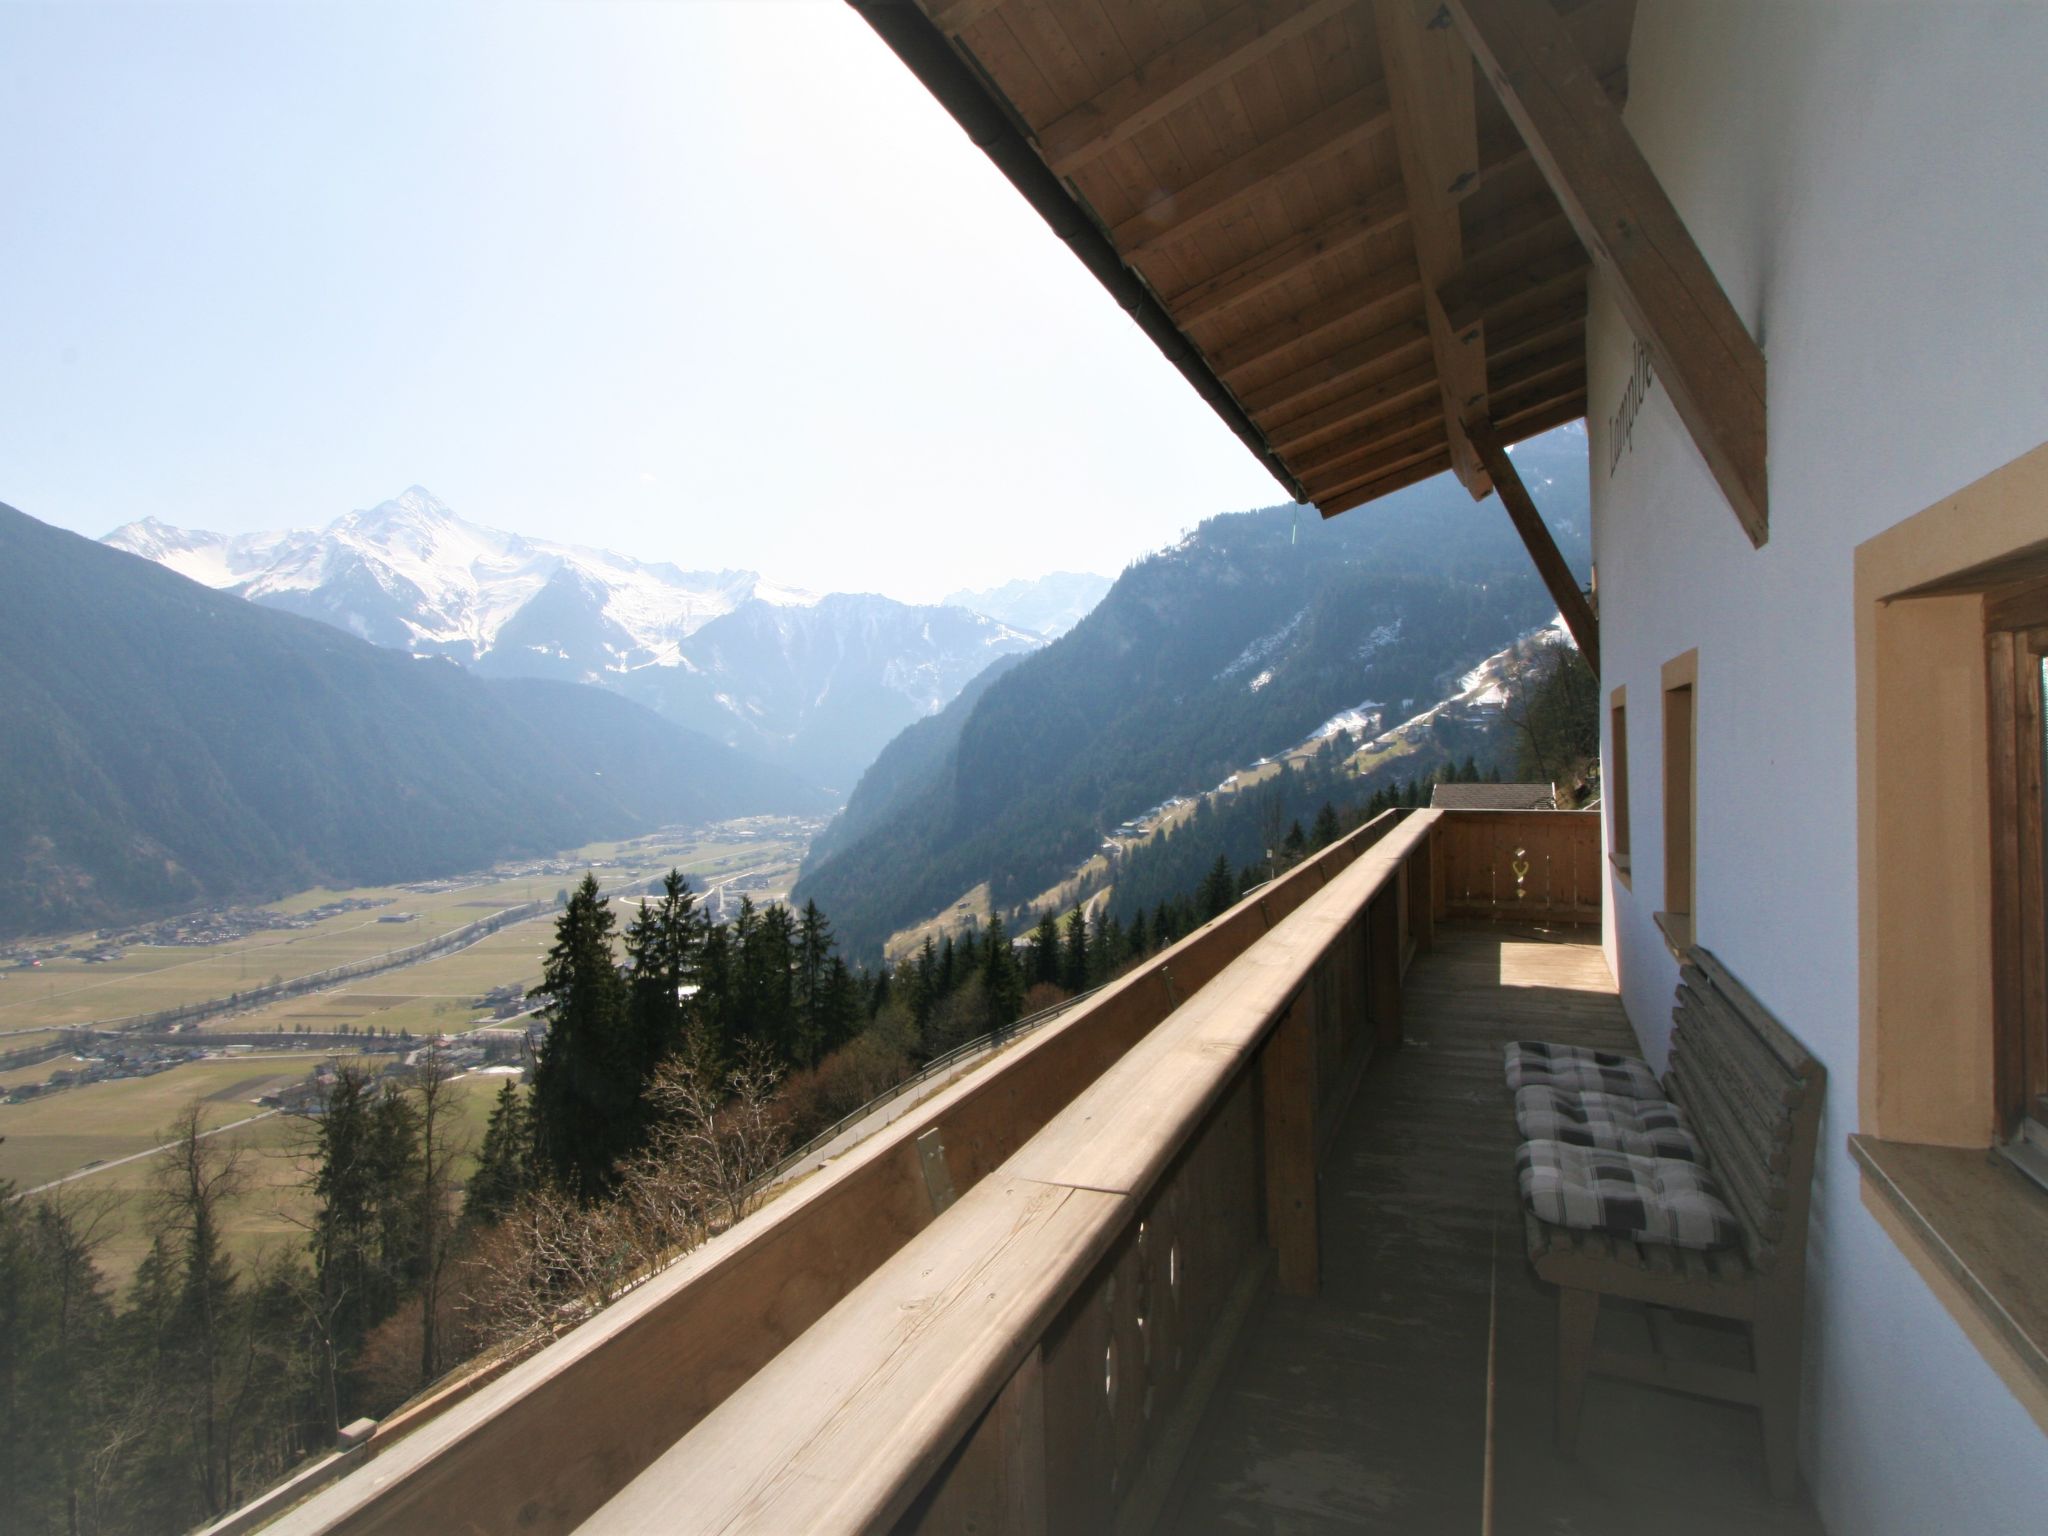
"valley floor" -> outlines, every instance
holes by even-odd
[[[333,987],[207,1019],[174,1050],[204,1053],[159,1070],[48,1089],[54,1075],[106,1071],[98,1058],[64,1054],[0,1072],[0,1178],[23,1192],[63,1181],[64,1199],[103,1206],[101,1268],[120,1287],[147,1250],[147,1203],[166,1126],[190,1103],[241,1156],[250,1187],[236,1208],[228,1236],[238,1254],[303,1240],[306,1122],[257,1102],[303,1082],[338,1046],[299,1044],[301,1035],[382,1032],[451,1039],[496,1022],[484,995],[505,988],[520,997],[538,979],[554,921],[547,915],[508,926],[465,948]],[[406,887],[304,892],[258,911],[286,916],[329,907],[344,908],[303,928],[262,928],[214,943],[130,946],[116,959],[88,962],[82,956],[109,947],[91,934],[28,942],[47,953],[40,966],[0,970],[0,1053],[65,1039],[53,1027],[109,1020],[215,997],[277,977],[303,976],[419,943],[511,906],[551,896],[590,867],[611,890],[636,889],[675,866],[734,904],[742,893],[761,899],[788,889],[806,841],[788,828],[714,828],[586,847],[543,865]],[[454,1084],[460,1140],[476,1144],[503,1076],[473,1071]],[[274,1036],[278,1046],[226,1047],[222,1039]],[[35,1086],[47,1091],[6,1103],[7,1096]]]

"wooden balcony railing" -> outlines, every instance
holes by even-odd
[[[276,1528],[289,1531],[570,1530],[599,1515],[604,1530],[1056,1530],[1143,1525],[1157,1508],[1231,1339],[1264,1284],[1304,1293],[1317,1286],[1316,1169],[1372,1051],[1398,1043],[1402,973],[1447,904],[1435,870],[1463,822],[1496,828],[1526,854],[1537,838],[1503,813],[1421,811],[1386,815],[1275,882],[921,1108],[287,1515]],[[1538,812],[1560,823],[1557,859],[1573,837],[1598,840],[1597,817]]]

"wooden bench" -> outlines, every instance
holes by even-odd
[[[1740,1246],[1705,1252],[1560,1227],[1525,1213],[1530,1256],[1538,1276],[1559,1286],[1557,1431],[1560,1448],[1569,1454],[1575,1446],[1586,1375],[1591,1371],[1756,1406],[1760,1410],[1770,1486],[1779,1498],[1796,1492],[1806,1236],[1825,1075],[1823,1067],[1705,949],[1687,953],[1677,993],[1667,1094],[1686,1114],[1744,1236]],[[1750,1327],[1752,1368],[1745,1371],[1679,1358],[1661,1349],[1650,1355],[1597,1348],[1594,1337],[1603,1296],[1745,1322]],[[1661,1336],[1661,1315],[1652,1310],[1653,1334]]]

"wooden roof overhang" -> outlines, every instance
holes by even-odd
[[[1621,123],[1632,0],[1011,0],[849,0],[1290,493],[1329,517],[1448,469],[1477,497],[1511,471],[1506,446],[1585,414],[1587,273],[1600,263],[1666,388],[1753,540],[1764,539],[1763,361]]]

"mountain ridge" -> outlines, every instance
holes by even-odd
[[[811,813],[830,805],[824,793],[604,691],[566,684],[503,684],[473,676],[451,661],[375,647],[325,624],[263,608],[0,505],[0,708],[15,728],[0,734],[0,936],[84,927],[231,900],[267,899],[316,884],[374,884],[453,873],[679,821],[704,821],[757,812]]]
[[[910,605],[876,594],[802,592],[747,570],[694,571],[587,546],[527,537],[463,518],[420,486],[388,501],[337,517],[320,529],[226,536],[145,519],[121,525],[101,540],[253,603],[325,622],[372,643],[421,655],[446,656],[490,676],[533,676],[598,684],[813,782],[850,786],[888,739],[904,726],[937,710],[997,655],[1022,653],[1043,644],[1042,635],[953,605]],[[1032,584],[1024,583],[1010,597],[1028,603]]]
[[[1065,635],[997,676],[970,706],[944,712],[910,754],[915,766],[883,789],[855,786],[863,826],[850,837],[826,830],[792,893],[830,911],[851,953],[874,954],[888,935],[947,909],[986,880],[996,908],[1014,908],[1067,876],[1126,818],[1212,784],[1249,757],[1281,750],[1345,711],[1408,714],[1414,704],[1442,697],[1465,668],[1549,619],[1555,608],[1497,502],[1474,503],[1451,480],[1439,478],[1337,520],[1289,505],[1207,518],[1189,537],[1128,567],[1102,602]],[[1590,559],[1590,525],[1583,435],[1568,429],[1515,446],[1515,458],[1575,570]]]

